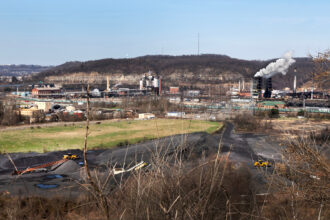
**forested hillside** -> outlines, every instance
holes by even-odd
[[[128,79],[132,81],[137,81],[142,74],[148,72],[149,70],[159,75],[164,79],[174,84],[179,83],[187,83],[212,84],[234,82],[244,78],[246,80],[251,79],[256,72],[274,60],[261,61],[255,60],[241,60],[222,55],[188,55],[184,56],[148,56],[126,59],[106,59],[83,62],[69,62],[44,71],[35,76],[34,80],[57,81],[64,81],[63,75],[67,77],[74,73],[76,76],[92,74],[99,76],[106,75],[113,75],[113,79],[119,80],[121,78]],[[298,86],[309,80],[313,69],[313,61],[309,58],[296,58],[296,63],[290,69],[286,76],[276,75],[273,79],[273,84],[274,88],[292,87],[293,78],[293,68],[297,67],[297,82]]]

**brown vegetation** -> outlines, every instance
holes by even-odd
[[[329,219],[330,215],[329,208],[328,210],[330,195],[330,161],[326,154],[330,146],[329,143],[329,134],[326,129],[315,135],[309,135],[302,134],[295,138],[288,138],[286,142],[286,148],[284,148],[283,157],[284,155],[282,167],[278,165],[274,175],[278,175],[287,178],[281,181],[274,181],[274,187],[278,187],[282,192],[291,197],[292,198],[279,199],[283,203],[287,203],[286,212],[291,212],[292,218],[295,219]],[[283,170],[283,164],[285,167]]]
[[[13,103],[4,103],[0,101],[0,124],[6,126],[15,125],[21,121],[21,120],[18,114],[17,116],[16,109],[16,105],[13,101]]]
[[[264,132],[269,129],[272,129],[272,120],[270,119],[264,119],[264,115],[261,117],[254,117],[253,115],[249,115],[237,114],[232,120],[235,125],[235,129],[239,131],[247,131],[251,132],[260,131]]]
[[[270,174],[266,174],[270,180],[270,194],[259,195],[254,193],[249,171],[245,168],[234,168],[233,164],[228,160],[228,155],[217,155],[204,159],[188,161],[194,152],[177,152],[170,157],[164,157],[164,154],[155,154],[149,168],[131,173],[129,177],[121,176],[105,175],[99,172],[92,172],[90,177],[98,189],[103,189],[98,194],[88,181],[82,185],[87,189],[88,194],[75,199],[71,198],[48,198],[30,197],[26,198],[12,197],[3,193],[0,197],[0,219],[108,219],[125,219],[288,219],[318,219],[328,219],[329,215],[328,206],[329,184],[328,165],[321,161],[314,161],[315,157],[309,157],[307,162],[312,165],[308,170],[300,168],[304,167],[301,160],[306,160],[301,155],[310,149],[301,147],[299,153],[294,154],[289,150],[290,156],[297,155],[298,164],[290,163],[293,169],[288,169],[287,177],[291,180],[281,182],[278,177],[285,174],[277,172]],[[323,179],[319,180],[310,177],[318,169],[317,176]],[[106,203],[102,204],[100,198],[105,199]]]

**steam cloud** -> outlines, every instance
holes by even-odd
[[[290,66],[291,65],[296,62],[292,57],[292,52],[290,51],[286,53],[281,58],[269,64],[264,68],[259,70],[254,76],[255,77],[260,77],[269,78],[277,74],[277,73],[281,73],[285,76]]]

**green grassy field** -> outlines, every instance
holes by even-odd
[[[192,133],[192,132],[205,131],[211,133],[222,127],[222,123],[216,122],[189,120],[161,119],[154,119],[156,120],[131,121],[104,121],[100,124],[94,124],[90,125],[90,134],[88,140],[88,148],[108,148],[119,145],[123,143],[136,143],[143,140],[151,139],[177,134]],[[66,126],[60,126],[40,128],[4,131],[0,132],[0,152],[31,152],[29,151],[41,152],[71,149],[82,149],[84,141],[85,129],[83,125],[78,125],[70,124]]]

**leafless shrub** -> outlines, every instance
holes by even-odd
[[[252,116],[253,115],[247,115],[237,114],[233,119],[234,125],[235,123],[235,128],[236,130],[251,131],[264,131],[268,129],[272,129],[272,124],[271,120]]]
[[[272,205],[278,207],[278,210],[282,209],[281,213],[292,219],[327,219],[330,217],[330,213],[327,209],[329,204],[330,188],[330,178],[329,174],[330,170],[329,158],[324,155],[323,150],[326,150],[330,147],[327,139],[323,139],[325,133],[321,132],[321,139],[325,142],[316,141],[315,136],[311,135],[300,134],[297,138],[291,138],[287,140],[283,155],[284,163],[280,166],[276,166],[276,173],[281,177],[286,177],[282,181],[278,181],[278,189],[281,193],[280,197],[277,201],[272,203]]]
[[[8,126],[15,125],[21,121],[20,118],[20,117],[17,113],[16,105],[15,101],[14,103],[7,102],[9,103],[2,103],[1,101],[0,106],[0,121],[1,125]]]
[[[159,165],[149,172],[137,172],[129,178],[121,189],[116,191],[113,196],[118,203],[112,202],[111,210],[113,210],[113,217],[117,218],[123,214],[124,219],[215,219],[236,218],[249,211],[249,206],[252,201],[245,201],[243,206],[237,205],[244,200],[241,195],[247,195],[251,194],[248,186],[249,179],[239,175],[234,171],[230,163],[224,158],[217,162],[213,160],[209,160],[203,163],[193,164],[183,166],[179,163],[171,164],[162,160],[157,161],[152,166]]]

